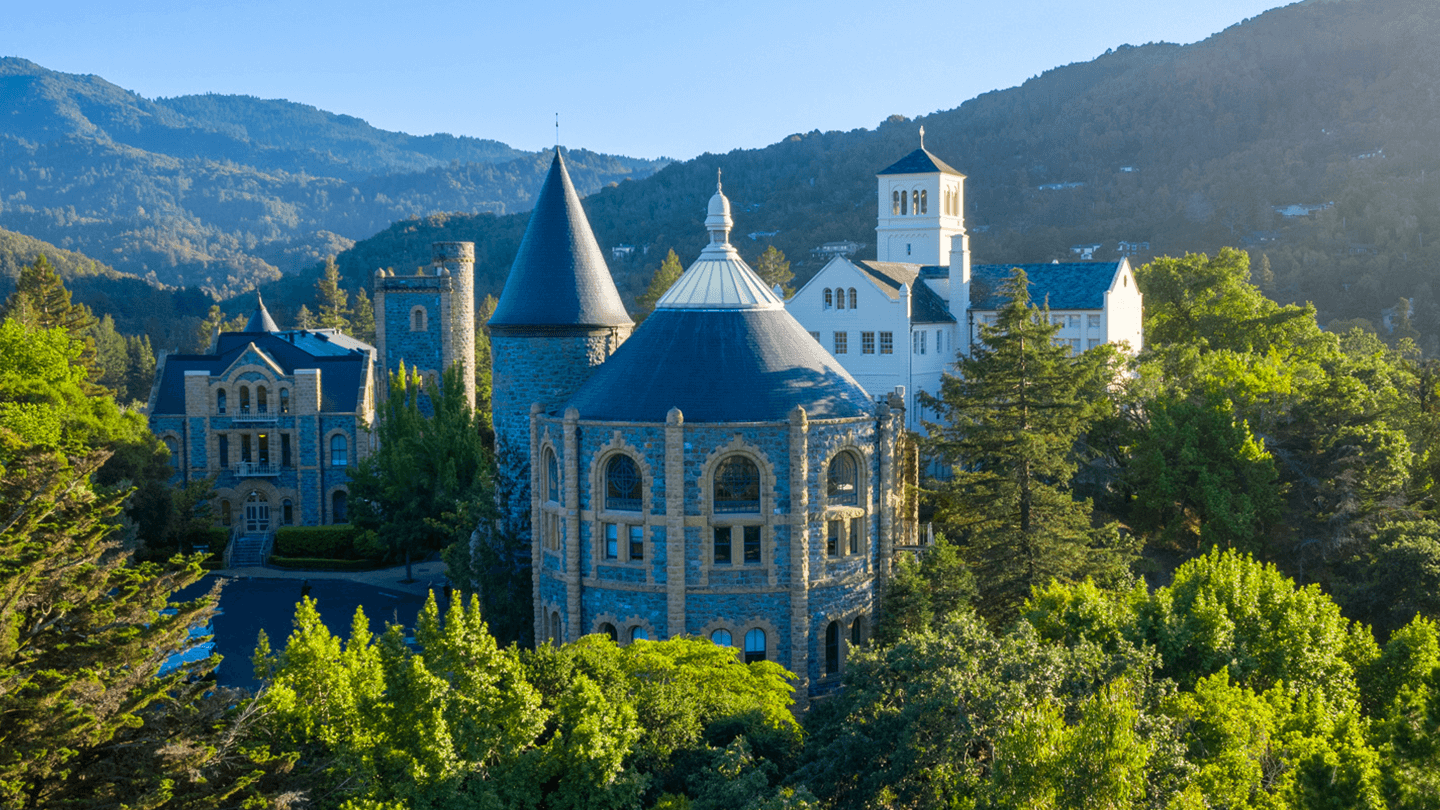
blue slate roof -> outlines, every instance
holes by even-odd
[[[558,150],[536,200],[535,206],[497,307],[488,323],[491,328],[519,327],[592,326],[605,327],[634,325],[625,309]]]
[[[1052,310],[1103,309],[1105,293],[1109,288],[1119,268],[1119,261],[1113,262],[1084,262],[1029,264],[989,264],[972,266],[971,308],[978,310],[997,310],[1006,303],[999,290],[1011,279],[1016,266],[1026,271],[1032,304],[1037,306],[1047,304]]]
[[[919,174],[941,172],[961,176],[965,176],[948,165],[922,147],[915,150],[876,174],[880,175],[905,174]]]
[[[651,422],[664,422],[671,407],[679,407],[687,423],[784,421],[797,404],[812,418],[838,418],[868,416],[874,411],[868,394],[794,318],[782,308],[732,310],[656,309],[567,403],[577,408],[582,419]]]
[[[913,323],[952,323],[956,320],[950,312],[948,303],[926,284],[919,280],[923,277],[945,278],[948,274],[948,268],[891,262],[881,262],[870,260],[853,260],[850,262],[872,280],[878,288],[894,300],[898,300],[900,287],[908,284],[911,289],[911,319]]]
[[[257,292],[257,308],[245,328],[245,332],[276,332],[280,331],[278,326],[268,312],[258,291]]]
[[[213,355],[170,355],[165,358],[155,405],[150,415],[182,415],[185,411],[184,388],[185,371],[202,370],[213,376],[223,374],[252,344],[289,376],[298,368],[318,368],[321,373],[321,410],[328,412],[355,412],[359,407],[360,390],[367,367],[366,353],[375,351],[369,345],[329,330],[319,331],[298,330],[289,332],[221,333]]]

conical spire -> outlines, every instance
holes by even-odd
[[[558,149],[540,191],[520,247],[489,327],[632,326],[633,322],[627,314]]]
[[[268,312],[257,289],[257,308],[248,322],[244,331],[248,333],[268,332],[280,332],[279,327]]]

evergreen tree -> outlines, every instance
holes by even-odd
[[[348,294],[339,286],[339,271],[334,256],[329,256],[326,260],[323,277],[316,283],[319,312],[317,322],[318,328],[329,328],[348,333],[351,328],[349,317],[351,313]]]
[[[680,277],[684,271],[674,250],[671,249],[649,283],[646,292],[637,299],[638,311],[636,320],[641,320],[653,310],[657,302],[664,294]]]
[[[783,252],[777,249],[774,245],[770,245],[759,257],[754,268],[757,274],[769,287],[780,286],[784,297],[792,296],[795,290],[788,283],[794,279],[794,274],[790,270],[790,264]]]
[[[146,402],[154,382],[157,364],[157,359],[148,335],[132,336],[126,336],[127,366],[125,384],[126,396],[133,401]]]
[[[351,331],[351,336],[365,343],[374,344],[376,339],[376,325],[373,305],[363,286],[357,294],[350,327]]]
[[[313,315],[306,305],[302,304],[296,315],[296,328],[304,330],[316,328],[316,322]]]
[[[1056,577],[1068,581],[1092,575],[1112,581],[1124,576],[1131,553],[1122,547],[1116,525],[1092,527],[1090,504],[1073,498],[1068,487],[1076,466],[1072,450],[1092,419],[1087,402],[1104,398],[1102,365],[1113,355],[1092,351],[1073,358],[1068,347],[1056,343],[1048,308],[1031,307],[1026,275],[1019,270],[1002,291],[1007,301],[993,326],[984,325],[970,356],[958,358],[958,375],[944,377],[940,398],[928,398],[943,422],[929,426],[931,448],[956,469],[955,478],[940,489],[937,515],[977,575],[981,609],[993,620],[1008,620],[1032,590]]]
[[[478,416],[485,430],[486,444],[493,449],[492,397],[493,393],[492,373],[493,367],[493,353],[488,331],[485,327],[498,305],[498,299],[493,295],[487,294],[481,302],[476,314],[477,318],[475,347],[476,399]]]
[[[71,294],[46,256],[42,254],[31,264],[22,268],[14,291],[6,302],[0,317],[14,317],[28,326],[43,328],[62,328],[73,338],[80,342],[82,349],[80,360],[87,368],[96,364],[96,350],[92,335],[97,320],[85,305],[72,303]]]

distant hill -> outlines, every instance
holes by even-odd
[[[214,95],[149,100],[97,77],[56,73],[21,58],[2,58],[0,68],[0,226],[102,258],[119,270],[167,284],[199,287],[227,295],[308,266],[401,219],[454,210],[506,213],[527,210],[547,163],[543,154],[520,151],[495,141],[440,135],[419,137],[375,129],[359,119],[289,102]],[[575,184],[585,193],[626,178],[647,176],[666,162],[605,155],[576,149],[572,161]]]
[[[704,243],[703,213],[720,167],[735,210],[736,243],[751,260],[772,242],[790,257],[801,282],[819,267],[808,251],[828,240],[851,239],[874,246],[876,172],[915,147],[923,123],[927,148],[968,175],[966,211],[977,262],[1031,262],[1070,258],[1073,245],[1101,243],[1095,258],[1114,259],[1119,241],[1150,243],[1134,260],[1235,245],[1251,249],[1260,285],[1281,301],[1313,300],[1325,321],[1363,317],[1376,325],[1401,296],[1414,299],[1414,321],[1431,353],[1440,351],[1435,267],[1440,267],[1440,49],[1440,5],[1431,0],[1312,0],[1262,14],[1193,45],[1120,46],[1093,61],[1056,68],[1015,88],[988,93],[952,109],[911,120],[896,115],[872,130],[797,134],[767,148],[702,156],[593,194],[584,202],[601,245],[633,244],[639,248],[630,259],[610,261],[621,291],[633,301],[670,247],[690,262]],[[478,292],[499,292],[523,230],[526,216],[449,215],[399,222],[343,252],[339,261],[352,285],[366,283],[376,267],[410,268],[425,261],[431,239],[474,239],[480,263]],[[1268,258],[1270,275],[1258,268]]]

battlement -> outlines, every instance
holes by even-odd
[[[382,369],[387,374],[396,370],[401,362],[427,376],[437,376],[453,365],[463,366],[467,380],[474,377],[475,314],[474,297],[474,245],[470,242],[437,242],[432,245],[432,263],[409,274],[397,274],[392,270],[376,270],[374,285],[377,343]]]
[[[393,271],[377,271],[375,286],[376,292],[435,291],[452,291],[455,287],[455,279],[447,268],[440,268],[438,273],[425,273],[422,267],[416,275],[395,275]]]

